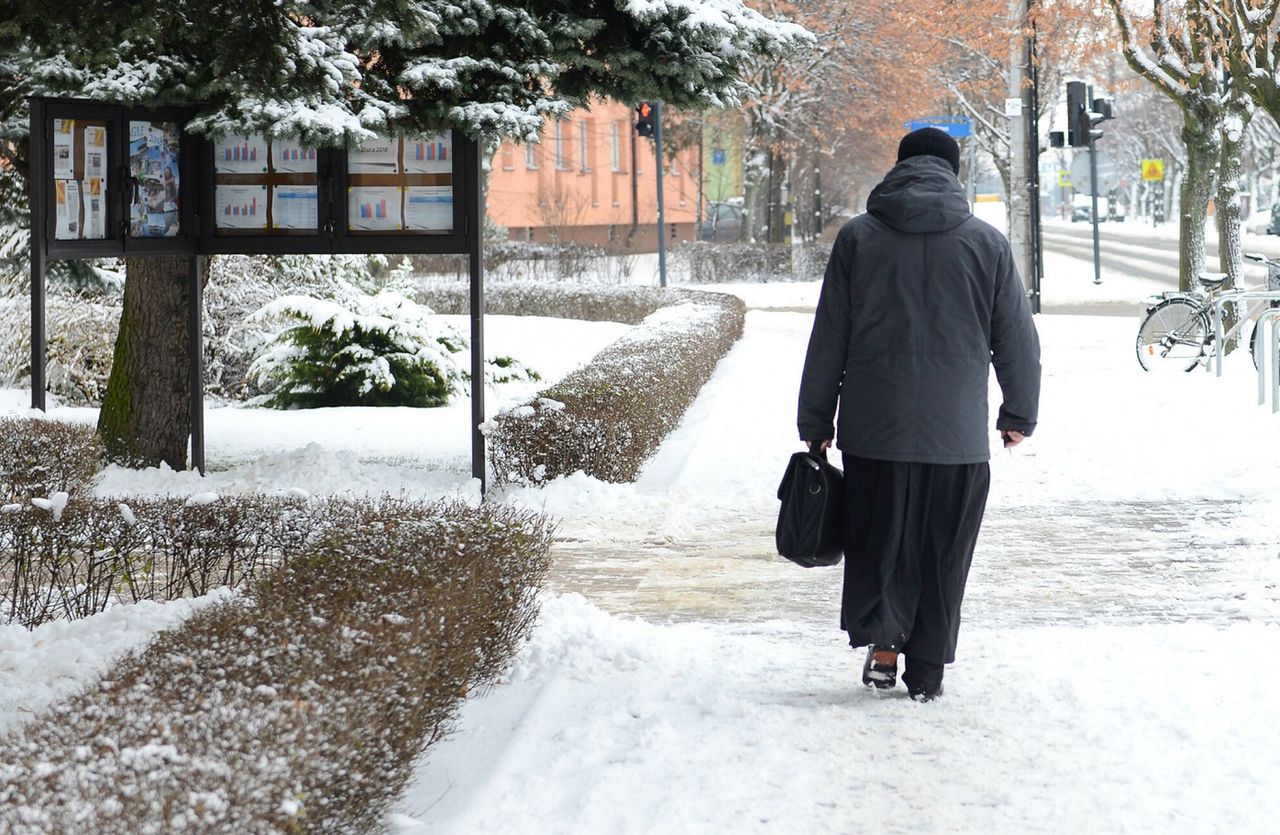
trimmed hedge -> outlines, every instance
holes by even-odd
[[[0,500],[6,502],[49,496],[59,491],[75,494],[87,488],[102,467],[103,451],[96,430],[91,426],[64,423],[48,419],[6,417],[0,419]]]
[[[672,251],[672,258],[678,275],[686,276],[690,284],[714,284],[747,282],[814,281],[822,279],[831,251],[831,244],[813,243],[788,244],[691,242],[678,245]]]
[[[529,402],[499,414],[484,427],[489,442],[492,465],[498,481],[538,483],[581,470],[591,476],[610,482],[631,482],[668,433],[676,427],[721,358],[742,334],[746,308],[740,299],[729,295],[678,290],[635,292],[628,298],[638,307],[645,302],[656,306],[636,328],[600,352],[588,365],[571,374]]]
[[[325,535],[334,533],[367,513],[364,502],[342,499],[306,499],[252,495],[217,498],[210,493],[196,501],[177,498],[81,499],[55,495],[51,498],[0,506],[0,622],[18,623],[30,628],[57,618],[73,619],[99,613],[112,604],[203,595],[218,587],[234,588],[288,559]]]
[[[142,651],[128,656],[102,680],[0,742],[0,829],[15,833],[92,831],[101,833],[222,832],[369,832],[381,830],[382,818],[408,782],[416,756],[448,731],[459,703],[471,690],[493,683],[526,635],[536,614],[535,592],[545,575],[552,531],[544,517],[506,507],[442,504],[429,507],[384,501],[344,520],[348,533],[327,538],[253,584],[244,596],[207,607]]]
[[[485,310],[487,314],[577,319],[588,321],[610,321],[637,325],[658,309],[687,298],[701,298],[702,294],[690,297],[687,291],[647,287],[605,287],[558,283],[516,281],[485,287]],[[466,315],[471,303],[467,284],[448,283],[431,283],[423,286],[416,295],[417,299],[440,314]]]

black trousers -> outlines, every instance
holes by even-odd
[[[909,673],[914,659],[918,670],[941,682],[941,665],[954,662],[962,601],[990,485],[990,471],[988,463],[952,465],[883,461],[844,455],[847,530],[841,624],[854,648],[872,644],[905,653]]]

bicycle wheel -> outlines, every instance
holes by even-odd
[[[1139,329],[1136,345],[1138,359],[1143,369],[1149,371],[1190,371],[1196,367],[1205,353],[1210,334],[1209,321],[1203,307],[1188,298],[1172,298],[1162,302],[1150,310]]]

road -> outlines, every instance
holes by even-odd
[[[1154,282],[1153,291],[1177,289],[1178,257],[1178,240],[1154,230],[1144,233],[1143,228],[1130,223],[1119,227],[1104,222],[1099,228],[1102,270]],[[1050,222],[1041,227],[1045,252],[1067,256],[1091,263],[1093,258],[1091,224]],[[1062,301],[1047,293],[1042,300],[1042,311],[1049,313],[1068,313],[1098,315],[1139,315],[1144,307],[1139,299],[1082,303],[1078,300]],[[1246,235],[1245,250],[1280,258],[1280,237]],[[1218,252],[1216,236],[1210,235],[1206,243],[1206,272],[1218,272]],[[1265,268],[1246,262],[1246,278],[1251,284],[1265,282]]]

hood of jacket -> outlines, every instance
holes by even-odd
[[[946,161],[936,157],[923,155],[908,158],[897,164],[873,190],[867,201],[867,211],[879,220],[900,231],[908,233],[935,233],[949,230],[961,224],[972,215],[962,187]]]

